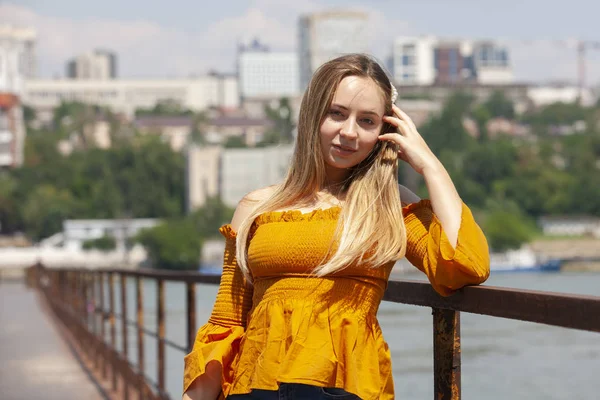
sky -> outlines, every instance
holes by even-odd
[[[118,53],[119,77],[184,77],[204,74],[212,70],[227,73],[234,72],[237,43],[257,38],[274,50],[294,51],[296,47],[297,21],[301,14],[330,9],[349,9],[369,12],[369,51],[382,61],[389,57],[394,37],[430,34],[442,37],[474,39],[496,39],[509,47],[516,80],[522,82],[566,81],[575,82],[577,78],[577,61],[575,44],[578,39],[600,42],[600,2],[589,0],[574,0],[559,2],[548,0],[374,0],[370,1],[308,0],[236,0],[230,1],[178,0],[154,2],[135,0],[104,0],[100,2],[86,2],[79,0],[0,0],[0,23],[36,28],[38,35],[38,72],[41,77],[65,76],[65,62],[77,54],[100,48],[110,49]],[[600,85],[600,47],[587,51],[586,75],[588,84]]]

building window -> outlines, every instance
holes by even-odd
[[[415,53],[415,46],[414,44],[410,44],[408,45],[403,45],[402,48],[402,53],[405,54],[414,55]]]

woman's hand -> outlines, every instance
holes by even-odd
[[[383,120],[398,128],[396,133],[387,133],[379,136],[380,140],[395,142],[399,149],[399,158],[407,162],[414,170],[423,175],[429,194],[433,211],[439,219],[448,239],[454,248],[457,243],[462,214],[462,201],[448,173],[418,132],[415,125],[408,115],[401,110],[397,106],[393,105],[394,116],[385,116]]]
[[[430,149],[422,137],[418,132],[414,123],[408,115],[395,105],[392,104],[394,116],[383,116],[384,121],[398,128],[396,133],[386,133],[379,136],[379,140],[392,142],[398,145],[399,151],[399,158],[408,163],[414,170],[423,176],[426,169],[436,169],[440,167],[440,162]]]

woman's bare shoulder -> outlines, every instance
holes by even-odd
[[[278,185],[274,185],[258,189],[247,194],[241,199],[237,206],[232,219],[231,224],[232,229],[237,232],[238,229],[241,224],[261,203],[265,201],[273,194]]]

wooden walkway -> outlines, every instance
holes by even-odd
[[[35,290],[28,289],[21,283],[10,283],[2,282],[0,286],[0,398],[4,400],[21,400],[41,399],[52,400],[87,399],[92,400],[104,398],[99,389],[75,357],[67,344],[61,337],[56,325],[47,314]]]

